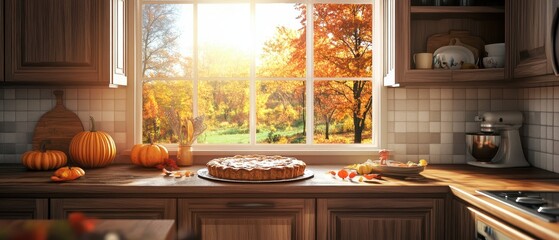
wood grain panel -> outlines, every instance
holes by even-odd
[[[0,13],[2,13],[1,17],[0,18],[0,85],[2,85],[5,79],[4,72],[5,65],[4,64],[4,60],[5,56],[4,51],[5,46],[4,43],[4,35],[5,37],[4,30],[4,15],[5,17],[4,10],[4,6],[5,2],[3,0],[0,4]]]
[[[48,219],[48,199],[26,199],[2,198],[0,201],[0,219]]]
[[[117,199],[103,198],[96,198],[80,199],[70,198],[68,199],[51,199],[51,207],[50,205],[51,218],[56,219],[64,219],[72,212],[82,212],[89,216],[104,219],[176,219],[176,199],[161,199],[139,198],[121,198]]]
[[[456,199],[452,199],[450,203],[449,220],[450,218],[450,229],[449,233],[450,239],[475,239],[475,225],[474,214],[468,210],[468,205],[462,201]]]
[[[317,239],[349,239],[353,240],[358,239],[444,239],[445,233],[445,208],[444,199],[440,198],[426,199],[421,198],[389,199],[378,198],[370,199],[348,199],[318,199],[317,222]]]
[[[179,216],[178,220],[180,233],[193,233],[205,239],[314,239],[315,230],[314,229],[314,199],[179,199]]]

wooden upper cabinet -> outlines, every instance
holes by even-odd
[[[511,29],[512,33],[511,42],[511,60],[513,67],[513,74],[514,78],[522,78],[553,74],[552,62],[553,54],[552,40],[551,40],[553,16],[557,10],[558,5],[557,0],[515,0],[510,2],[511,6]]]
[[[416,69],[413,57],[415,53],[434,52],[439,44],[432,44],[436,41],[427,41],[430,37],[436,34],[458,34],[458,38],[453,36],[448,41],[439,46],[451,45],[452,38],[457,38],[466,44],[467,37],[460,38],[464,35],[479,38],[486,44],[506,42],[507,34],[506,7],[507,1],[501,2],[491,1],[492,5],[484,5],[490,2],[480,1],[474,1],[479,5],[469,6],[415,6],[412,0],[396,1],[394,6],[395,16],[392,30],[386,28],[385,32],[394,31],[394,39],[389,41],[388,45],[394,44],[395,70],[395,83],[403,86],[424,85],[453,85],[492,84],[507,79],[506,63],[504,68],[484,68],[480,61],[484,54],[483,45],[478,43],[479,57],[477,69],[460,69],[456,70],[438,69]],[[390,24],[384,26],[390,28]]]
[[[72,85],[126,85],[125,61],[125,9],[123,0],[5,0],[5,14],[5,81],[9,84],[49,84]]]

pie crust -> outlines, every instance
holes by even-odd
[[[304,175],[306,164],[302,161],[292,157],[261,155],[236,155],[238,156],[219,158],[211,160],[205,165],[207,166],[209,175],[219,178],[225,179],[242,180],[252,180],[256,181],[261,180],[270,180],[289,179],[298,177]]]

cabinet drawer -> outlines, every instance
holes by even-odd
[[[0,199],[0,219],[48,219],[48,199],[32,199],[10,198]]]
[[[315,199],[232,199],[181,199],[178,203],[179,217],[178,215],[179,233],[192,233],[199,236],[204,240],[215,239],[227,239],[231,240],[240,239],[299,239],[303,240],[314,239],[315,230],[314,217]]]
[[[116,199],[98,198],[80,199],[68,198],[66,199],[51,199],[51,206],[50,211],[52,219],[63,219],[67,217],[70,212],[82,212],[88,216],[103,219],[176,219],[176,199],[155,199],[133,198],[124,198]]]

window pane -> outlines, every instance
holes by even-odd
[[[165,81],[167,80],[150,80],[143,83],[143,142],[148,143],[150,136],[154,142],[163,143],[174,143],[178,142],[178,133],[180,126],[179,119],[192,118],[192,82],[183,80]]]
[[[252,36],[250,30],[250,8],[249,4],[200,4],[198,16],[199,73],[199,77],[248,77],[251,63],[251,43]]]
[[[305,77],[306,55],[306,42],[304,27],[299,18],[304,17],[305,11],[305,5],[299,4],[256,4],[256,39],[255,41],[256,71],[258,77]]]
[[[257,134],[256,138],[258,143],[277,143],[281,144],[290,143],[305,143],[305,81],[257,81]]]
[[[250,142],[249,131],[249,81],[239,81],[233,80],[219,81],[216,80],[212,81],[200,81],[198,89],[199,93],[199,115],[205,115],[205,122],[207,125],[207,129],[202,135],[198,137],[198,143],[207,143],[234,144],[241,143],[245,144]]]
[[[143,7],[142,32],[142,42],[140,47],[142,50],[142,76],[148,78],[179,77],[191,77],[192,73],[193,31],[193,10],[192,5],[186,4],[145,4]]]
[[[315,101],[314,105],[315,119],[315,130],[314,143],[372,143],[372,137],[371,124],[372,85],[370,81],[316,81],[314,84],[315,87],[314,92]]]
[[[372,77],[372,4],[315,4],[314,17],[314,72],[316,77]]]

